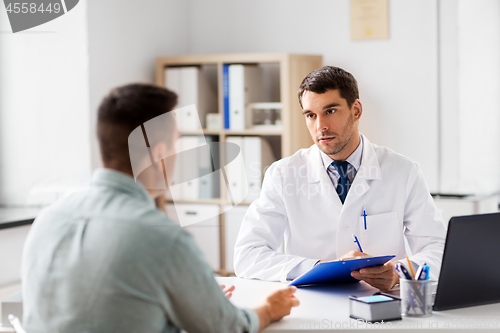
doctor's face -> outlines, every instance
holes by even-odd
[[[346,100],[341,97],[338,90],[327,90],[325,93],[319,94],[309,91],[305,91],[302,98],[303,113],[306,119],[306,124],[313,140],[318,147],[326,154],[335,160],[344,160],[352,154],[359,144],[359,140],[358,121],[362,113],[362,107],[360,101],[356,100],[350,109]]]

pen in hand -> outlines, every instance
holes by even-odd
[[[363,251],[359,242],[358,238],[353,234],[352,235],[354,242],[355,243],[356,243],[358,247],[360,252],[364,252]]]

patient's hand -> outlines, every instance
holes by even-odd
[[[220,285],[220,287],[228,300],[230,297],[231,299],[232,293],[235,289],[235,286],[233,285],[226,288],[226,286],[224,285]]]
[[[300,303],[299,301],[294,295],[297,289],[295,286],[291,286],[277,291],[268,297],[267,298],[265,304],[258,308],[253,309],[259,317],[260,323],[259,333],[267,326],[272,322],[279,320],[285,316],[290,315],[292,307],[297,307]]]

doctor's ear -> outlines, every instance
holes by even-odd
[[[353,104],[352,108],[353,112],[353,116],[355,117],[355,120],[359,120],[362,114],[362,105],[358,98],[356,99]]]

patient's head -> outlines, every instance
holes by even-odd
[[[129,84],[111,90],[101,103],[98,110],[97,133],[101,155],[104,167],[114,169],[132,175],[132,167],[130,159],[128,138],[132,131],[152,119],[172,110],[177,102],[177,95],[168,89],[146,84]],[[173,117],[162,117],[170,120],[161,125],[162,131],[157,133],[157,138],[148,132],[152,156],[165,156],[165,149],[173,149],[177,133],[176,124]],[[146,150],[144,160],[149,159]]]

